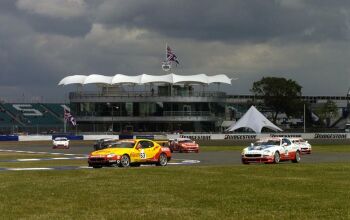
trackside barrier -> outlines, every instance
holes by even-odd
[[[170,139],[179,138],[188,138],[196,140],[254,140],[262,138],[273,137],[284,137],[292,138],[315,139],[332,139],[332,140],[336,139],[340,140],[345,139],[350,139],[350,133],[280,133],[262,134],[249,133],[245,134],[170,134],[166,136]]]
[[[26,136],[19,136],[19,141],[50,141],[52,140],[52,136],[50,135],[44,135],[46,136],[40,135],[30,135]]]
[[[0,135],[0,141],[17,141],[19,140],[19,136],[13,135]]]
[[[133,135],[129,135],[121,134],[120,136],[119,134],[119,139],[133,139],[134,136]]]
[[[245,134],[178,134],[156,135],[123,135],[125,134],[117,135],[51,135],[29,135],[25,136],[11,135],[0,135],[0,141],[46,141],[51,140],[56,137],[66,137],[70,140],[96,140],[104,138],[125,139],[141,138],[154,139],[158,140],[161,139],[189,138],[191,139],[204,141],[209,140],[254,140],[262,138],[271,137],[286,137],[290,138],[297,137],[303,138],[309,140],[343,140],[350,139],[350,133],[281,133],[261,134],[247,133]]]
[[[137,135],[133,137],[136,139],[151,139],[151,140],[155,139],[154,135]]]
[[[119,139],[119,135],[84,135],[83,139],[86,140],[96,140],[109,138],[112,139],[117,139],[115,140]]]

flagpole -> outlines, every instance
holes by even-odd
[[[306,124],[305,126],[306,121],[305,114],[306,116],[305,111],[305,102],[304,105],[304,134],[306,130]]]
[[[65,119],[64,120],[64,133],[66,133],[66,125],[67,123]]]
[[[168,44],[166,43],[165,57],[165,61],[167,62],[167,52]]]

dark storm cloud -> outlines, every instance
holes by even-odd
[[[70,9],[69,5],[62,9],[56,11],[52,8],[56,6],[53,2],[52,5],[44,5],[42,9],[36,2],[31,0],[27,1],[25,0],[23,1],[17,1],[16,7],[18,16],[20,16],[22,20],[27,22],[36,32],[41,33],[56,34],[75,37],[82,37],[89,33],[92,26],[93,20],[89,11],[93,8],[87,7],[76,7],[76,10]],[[96,3],[91,6],[97,7]],[[57,2],[58,7],[60,2]],[[63,4],[63,0],[61,3]]]
[[[59,80],[68,75],[79,74],[100,74],[111,75],[119,73],[130,75],[144,73],[157,74],[161,72],[160,67],[164,54],[164,46],[167,41],[179,57],[180,65],[175,71],[179,74],[193,74],[197,73],[218,74],[224,73],[233,78],[238,77],[239,81],[233,81],[232,86],[223,86],[229,93],[248,94],[253,82],[264,76],[280,76],[296,80],[302,85],[304,94],[341,95],[348,88],[350,81],[350,68],[348,60],[350,56],[349,32],[350,22],[350,1],[346,0],[223,0],[214,1],[210,0],[179,0],[175,1],[165,0],[46,0],[0,0],[0,96],[21,96],[24,92],[27,96],[53,98],[62,97],[69,87],[56,87]],[[76,9],[69,7],[72,2],[78,4]],[[336,85],[329,88],[329,84]],[[68,5],[62,5],[65,1]]]
[[[0,3],[0,12],[3,13],[10,13],[17,10],[15,5],[15,1],[11,0],[1,0]]]
[[[28,16],[24,16],[28,22],[34,30],[40,33],[56,34],[75,37],[82,37],[89,33],[91,29],[92,25],[91,21],[87,20],[87,18],[83,17],[65,19],[59,18],[53,18],[36,15],[35,16],[31,15],[26,15]]]
[[[274,39],[305,40],[348,39],[348,33],[347,18],[341,11],[342,7],[350,5],[348,1],[335,1],[335,4],[324,1],[307,1],[299,6],[286,3],[294,1],[263,0],[240,0],[214,1],[210,0],[192,1],[185,0],[169,1],[164,1],[152,0],[148,1],[128,0],[119,0],[115,1],[107,1],[100,6],[97,16],[97,21],[105,24],[109,26],[124,26],[132,28],[145,28],[171,37],[190,38],[198,40],[237,41],[265,41]]]

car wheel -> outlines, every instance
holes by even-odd
[[[160,154],[158,162],[156,165],[161,166],[166,166],[168,162],[168,160],[166,154],[162,153],[163,154]]]
[[[245,160],[242,160],[242,164],[248,165],[250,163],[245,161],[243,161]]]
[[[183,153],[183,151],[181,147],[179,150],[179,153]]]
[[[94,169],[98,168],[102,168],[102,166],[93,166],[93,168],[96,168]]]
[[[120,162],[121,167],[129,167],[130,165],[130,159],[128,155],[124,154],[121,159]]]
[[[301,158],[300,156],[300,152],[298,151],[296,151],[294,159],[291,161],[294,163],[299,163]]]
[[[280,156],[279,152],[276,151],[274,155],[274,163],[276,163],[276,164],[280,162]]]

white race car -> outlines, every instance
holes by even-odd
[[[69,147],[69,140],[65,137],[56,137],[53,141],[53,147],[54,149],[59,148],[63,148],[68,149]]]
[[[250,147],[244,148],[241,154],[241,159],[243,164],[256,163],[278,163],[281,161],[285,161],[290,160],[294,163],[298,163],[301,159],[300,154],[300,147],[293,144],[291,140],[287,138],[265,138],[267,139],[262,139],[253,144],[253,142]]]
[[[300,150],[302,154],[311,154],[312,148],[311,144],[306,141],[302,138],[292,138],[291,140],[295,145],[299,146]]]

